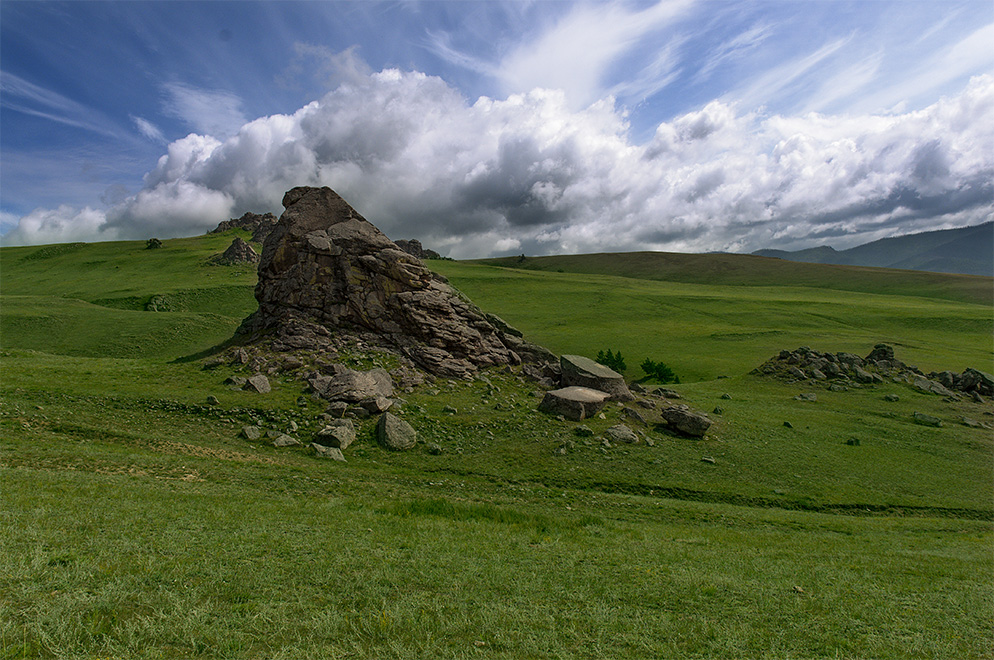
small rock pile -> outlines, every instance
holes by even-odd
[[[924,373],[915,366],[905,364],[896,358],[893,347],[886,344],[877,344],[865,358],[844,352],[830,353],[815,351],[808,347],[801,347],[793,351],[784,350],[750,373],[774,377],[790,382],[806,381],[823,382],[833,389],[882,383],[886,381],[910,385],[920,391],[953,398],[966,394],[977,400],[994,395],[994,379],[990,374],[971,368],[958,375],[950,371]]]

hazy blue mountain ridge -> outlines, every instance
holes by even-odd
[[[882,239],[845,250],[836,250],[828,246],[823,246],[795,251],[788,251],[768,249],[756,251],[754,255],[778,258],[798,262],[880,267],[989,276],[994,275],[994,221],[978,225],[956,229],[926,232]]]

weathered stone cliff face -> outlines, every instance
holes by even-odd
[[[286,193],[283,202],[286,210],[265,242],[256,290],[259,309],[243,326],[244,331],[257,332],[293,327],[296,321],[313,322],[333,330],[374,334],[422,367],[436,375],[461,376],[474,372],[477,368],[554,358],[551,353],[521,339],[520,333],[468,302],[416,258],[404,252],[330,188],[297,187]]]

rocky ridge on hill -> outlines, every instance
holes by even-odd
[[[861,386],[883,383],[887,380],[912,386],[919,391],[954,398],[965,395],[977,400],[994,396],[994,377],[980,370],[968,368],[959,374],[949,371],[924,373],[915,366],[905,364],[896,358],[893,347],[886,344],[877,344],[867,356],[862,358],[853,354],[842,352],[832,353],[815,351],[808,347],[801,347],[793,351],[784,350],[753,371],[753,374],[770,376],[791,382],[800,381],[822,382],[829,388],[841,389],[851,386]]]
[[[245,230],[252,233],[251,242],[263,243],[270,233],[275,227],[278,220],[274,214],[270,213],[259,214],[247,212],[240,217],[220,222],[216,228],[208,233],[222,233],[236,228]]]

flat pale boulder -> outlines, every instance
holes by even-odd
[[[578,421],[595,415],[604,405],[610,396],[605,392],[581,386],[571,386],[547,392],[539,406],[539,410],[564,417],[574,421]]]
[[[578,386],[607,393],[611,401],[631,401],[636,399],[627,386],[622,375],[586,357],[575,355],[562,355],[560,361],[562,374],[561,383],[564,387]]]

